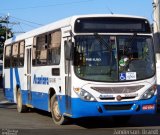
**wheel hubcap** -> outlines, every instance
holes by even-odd
[[[17,102],[18,109],[21,108],[21,98],[20,95],[21,97],[20,93],[18,93]]]
[[[60,119],[61,117],[60,110],[59,112],[58,102],[55,102],[53,106],[53,112],[56,119]]]

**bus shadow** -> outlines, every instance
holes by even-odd
[[[128,128],[130,127],[135,128],[133,127],[138,128],[136,127],[140,128],[144,127],[155,128],[158,126],[160,126],[160,112],[154,115],[140,115],[134,116],[127,122],[129,123],[124,123],[123,120],[118,122],[113,120],[112,117],[93,117],[85,118],[71,119],[70,118],[68,123],[66,123],[66,127],[68,125],[73,125],[88,129],[108,128],[114,129],[115,128]],[[43,116],[50,117],[50,118],[52,117],[50,112],[49,114],[49,112],[37,109],[33,108],[35,109],[30,109],[31,114],[32,113],[36,113]]]
[[[98,117],[86,118],[76,119],[74,123],[75,125],[85,128],[89,129],[102,128],[122,128],[137,127],[135,128],[139,127],[139,128],[143,127],[156,128],[158,126],[160,126],[160,113],[158,113],[154,115],[149,115],[133,116],[127,123],[123,123],[123,121],[119,121],[119,122],[114,121],[111,117]]]
[[[7,109],[16,109],[16,104],[15,103],[11,103],[7,102],[9,103],[2,103],[0,104],[0,108]]]
[[[40,115],[51,117],[52,117],[50,112],[45,111],[38,109],[34,108],[30,108],[29,112],[32,113],[36,113]]]

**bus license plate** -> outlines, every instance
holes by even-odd
[[[156,107],[153,105],[143,105],[142,109],[145,110],[152,110]]]

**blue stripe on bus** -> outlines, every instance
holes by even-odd
[[[122,115],[129,115],[148,114],[155,114],[156,112],[156,96],[155,96],[150,99],[146,100],[129,101],[117,102],[90,102],[82,100],[79,98],[71,98],[71,112],[72,118],[86,117],[93,116],[103,116]],[[36,108],[48,111],[49,103],[49,96],[47,93],[33,92],[32,90],[32,100],[31,104]],[[130,110],[124,110],[110,111],[105,109],[104,106],[105,105],[125,105],[127,104],[133,104],[133,105]],[[57,97],[60,109],[61,114],[67,113],[66,104],[66,96],[62,96],[58,95]],[[153,104],[155,105],[155,109],[151,110],[142,110],[142,105],[146,105],[148,104]],[[25,97],[22,98],[26,99],[24,98],[27,97],[27,91],[24,91],[22,92],[26,94],[23,94]],[[102,109],[102,113],[98,111],[98,107],[101,107]],[[137,105],[141,108],[136,111],[136,107]]]
[[[28,90],[21,90],[22,96],[23,104],[31,104],[32,105],[36,108],[48,111],[48,104],[49,102],[48,97],[49,97],[47,93],[44,93],[31,91],[32,97],[32,101],[31,99],[30,103],[28,103]]]
[[[11,102],[14,102],[13,91],[13,89],[9,88],[5,88],[5,98]]]
[[[20,85],[19,86],[21,90],[21,86],[19,77],[18,68],[15,68],[15,75],[16,81],[16,85]]]
[[[49,99],[48,97],[50,96],[46,93],[34,92],[33,91],[31,92],[32,96],[32,101],[29,103],[28,100],[28,90],[21,90],[22,98],[22,104],[31,104],[32,105],[36,108],[43,110],[48,111]],[[5,88],[6,95],[5,96],[9,101],[14,102],[13,99],[14,101],[13,95],[12,97],[10,96],[14,94],[12,93],[14,92],[9,89],[11,88]]]
[[[10,68],[10,89],[13,90],[13,68]]]
[[[160,109],[160,85],[158,83],[157,85],[157,106],[158,112]]]
[[[10,68],[10,81],[9,79],[10,83],[10,88],[6,89],[5,90],[5,97],[10,101],[14,101],[13,88],[13,68]]]
[[[14,81],[13,83],[14,79],[14,72],[15,74],[16,83],[15,86],[18,84],[21,89],[21,87],[19,75],[18,68],[10,68],[10,88],[5,89],[5,97],[10,101],[14,101]]]
[[[79,98],[72,98],[71,101],[71,106],[72,118],[86,117],[95,116],[108,116],[123,115],[131,115],[148,114],[155,114],[156,112],[156,96],[155,96],[150,99],[146,100],[131,101],[115,102],[92,102],[84,101]],[[119,110],[115,111],[107,110],[103,107],[106,105],[127,105],[130,104],[132,105],[131,109],[127,110]],[[62,96],[60,101],[59,99],[60,110],[61,114],[63,114],[67,111],[66,110],[64,106],[65,102],[65,96],[63,96],[63,98]],[[150,110],[142,110],[142,106],[144,105],[148,105],[149,104],[154,104],[155,106],[155,108]],[[98,110],[99,106],[102,110],[102,112],[99,112]],[[136,107],[139,106],[139,109],[136,110]]]
[[[32,93],[32,99],[31,104],[36,108],[41,109],[47,111],[48,111],[49,99],[48,101],[49,97],[48,99],[49,95],[47,93],[33,92]]]
[[[82,100],[79,98],[71,98],[71,117],[74,118],[84,117],[97,116],[105,116],[126,115],[130,115],[149,114],[155,114],[156,112],[156,96],[153,96],[151,99],[145,100],[130,101],[118,102],[90,102]],[[49,96],[47,93],[33,92],[32,90],[32,98],[31,105],[32,105],[36,108],[43,110],[48,111],[49,103]],[[107,110],[103,107],[106,105],[126,105],[128,104],[132,104],[132,105],[131,109],[127,110],[119,110],[115,111]],[[62,115],[67,112],[66,107],[66,96],[60,96],[60,95],[56,97],[58,97],[58,101],[60,109],[60,111]],[[28,102],[28,91],[26,90],[22,90],[22,94],[23,104],[27,104]],[[155,108],[150,110],[142,110],[142,106],[144,105],[148,105],[149,104],[154,104],[155,106]],[[103,112],[100,112],[98,111],[98,107],[101,107],[102,111]],[[136,108],[137,104],[139,107],[139,109],[137,111]]]

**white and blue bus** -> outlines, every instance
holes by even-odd
[[[51,112],[53,120],[56,124],[63,124],[70,118],[92,117],[99,116],[111,116],[116,119],[122,118],[123,122],[128,120],[132,115],[149,114],[154,114],[156,111],[157,91],[156,84],[156,74],[154,48],[151,29],[148,20],[142,17],[122,15],[105,15],[85,15],[73,16],[56,22],[17,36],[7,40],[4,47],[4,68],[3,72],[5,97],[10,101],[17,103],[17,108],[18,112],[23,112],[28,111],[28,108],[36,108]]]

